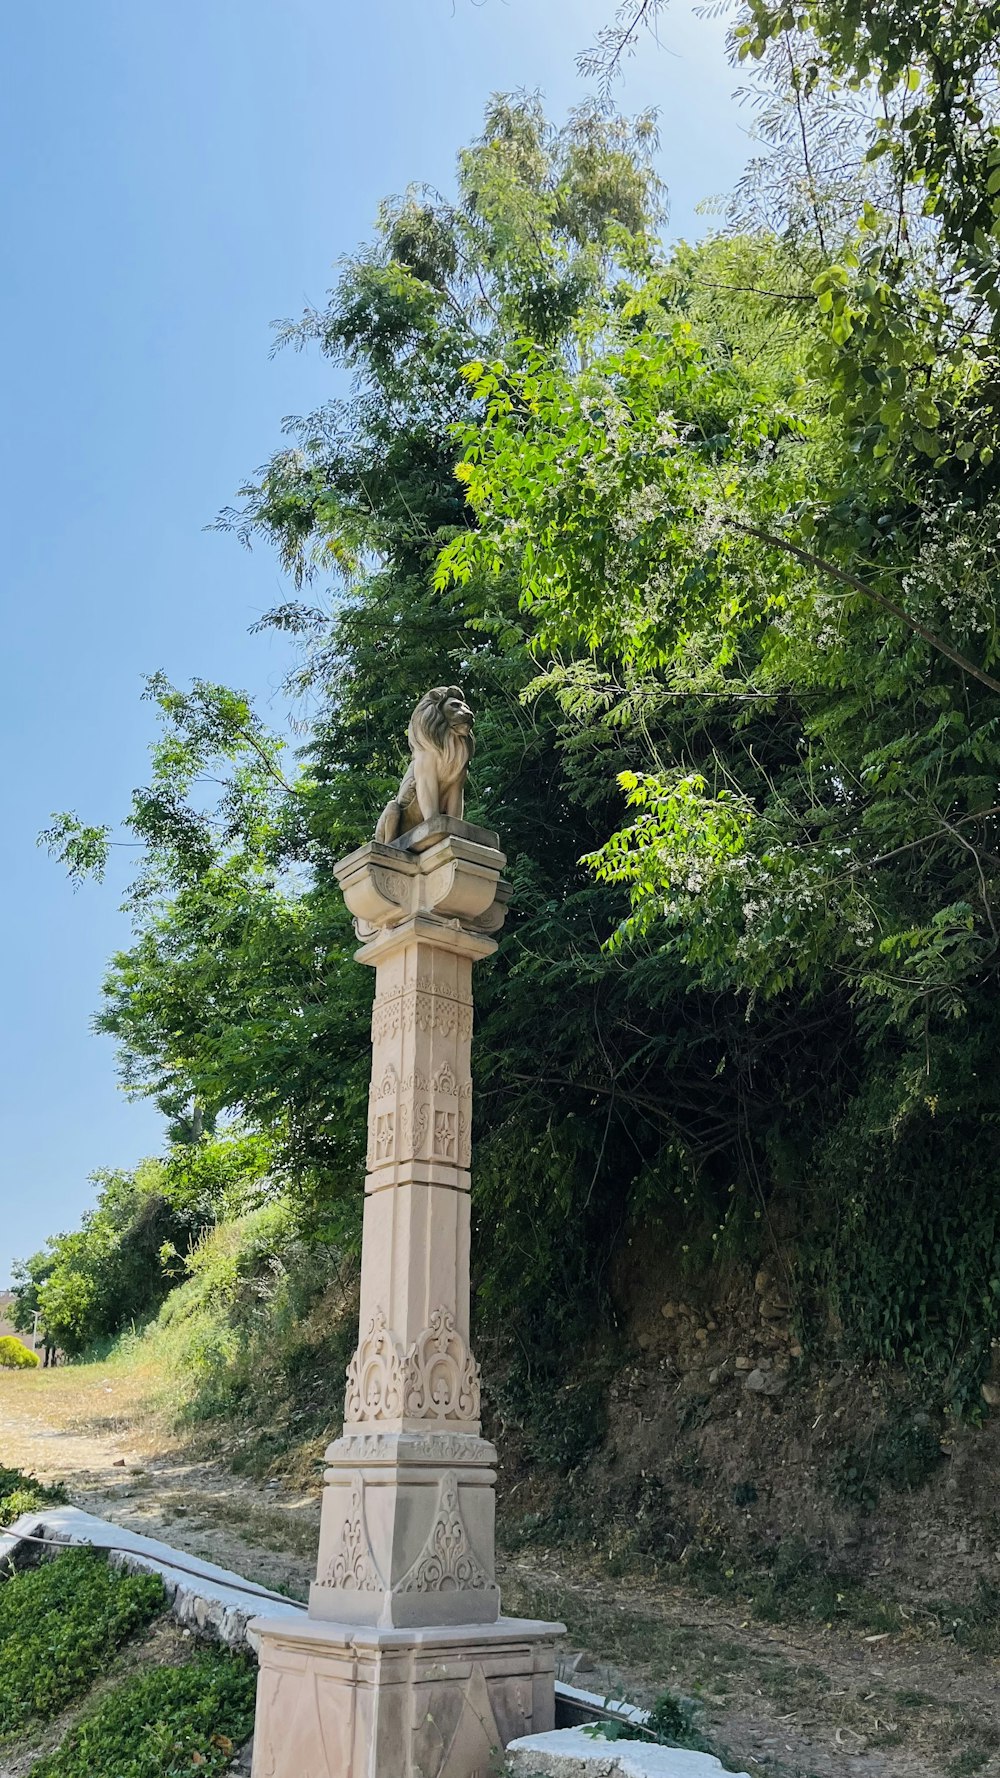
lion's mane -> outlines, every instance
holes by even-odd
[[[441,755],[450,752],[450,741],[466,763],[472,757],[474,750],[474,738],[471,732],[460,735],[454,731],[446,707],[449,700],[464,701],[464,694],[458,686],[443,686],[430,689],[420,700],[413,712],[408,728],[407,737],[412,754],[428,746]]]
[[[375,837],[378,842],[392,842],[401,834],[418,825],[423,818],[418,795],[418,777],[423,776],[432,805],[438,811],[450,809],[461,815],[465,776],[475,747],[470,725],[459,730],[447,705],[453,701],[462,706],[465,718],[472,722],[461,688],[454,686],[438,686],[425,693],[412,713],[407,732],[411,761],[396,797],[385,808],[376,827]]]

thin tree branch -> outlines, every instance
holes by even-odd
[[[271,761],[264,747],[248,729],[239,728],[235,731],[248,743],[258,756],[269,775],[289,794],[294,794],[294,787]]]
[[[866,598],[894,617],[960,668],[995,693],[1000,694],[1000,682],[943,639],[930,630],[894,601],[828,560],[760,527],[723,515],[723,522],[733,529],[778,549]]]

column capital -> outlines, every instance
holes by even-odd
[[[439,814],[390,844],[372,841],[344,858],[334,869],[360,939],[365,941],[419,919],[422,929],[413,935],[432,940],[435,928],[442,928],[454,950],[465,948],[455,943],[457,934],[482,935],[498,931],[503,923],[511,888],[500,876],[506,860],[494,832]],[[376,962],[378,957],[366,955],[367,942],[359,960]],[[483,951],[468,954],[488,955],[494,946]]]

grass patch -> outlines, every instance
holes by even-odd
[[[45,1504],[64,1504],[68,1498],[62,1486],[46,1486],[33,1476],[16,1469],[0,1466],[0,1528],[10,1525],[23,1513],[33,1511]]]
[[[989,1750],[977,1747],[967,1749],[950,1762],[947,1767],[948,1778],[970,1778],[981,1771],[990,1762],[991,1754]]]
[[[70,1551],[39,1568],[17,1574],[0,1586],[0,1738],[34,1721],[46,1721],[90,1688],[115,1650],[165,1608],[165,1593],[158,1576],[128,1575],[112,1570],[99,1553],[81,1549]]]
[[[947,1601],[938,1606],[937,1611],[943,1634],[951,1636],[962,1647],[975,1654],[993,1657],[1000,1654],[1000,1587],[980,1575],[972,1598],[962,1605]]]
[[[692,1550],[685,1564],[688,1576],[701,1593],[748,1601],[755,1616],[766,1623],[813,1622],[838,1625],[870,1634],[901,1630],[902,1620],[898,1606],[879,1598],[851,1576],[827,1570],[803,1542],[793,1539],[780,1544],[767,1567],[727,1565],[725,1556],[712,1549]]]
[[[161,1667],[128,1679],[73,1726],[56,1752],[41,1759],[31,1768],[31,1778],[178,1778],[197,1772],[206,1778],[227,1768],[236,1749],[253,1733],[256,1668],[249,1660],[212,1648],[179,1666]]]

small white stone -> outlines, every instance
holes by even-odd
[[[507,1772],[514,1778],[724,1778],[723,1768],[715,1756],[691,1750],[667,1747],[640,1741],[610,1741],[588,1735],[579,1727],[524,1737],[511,1742],[507,1749]],[[743,1772],[733,1778],[748,1778]]]

